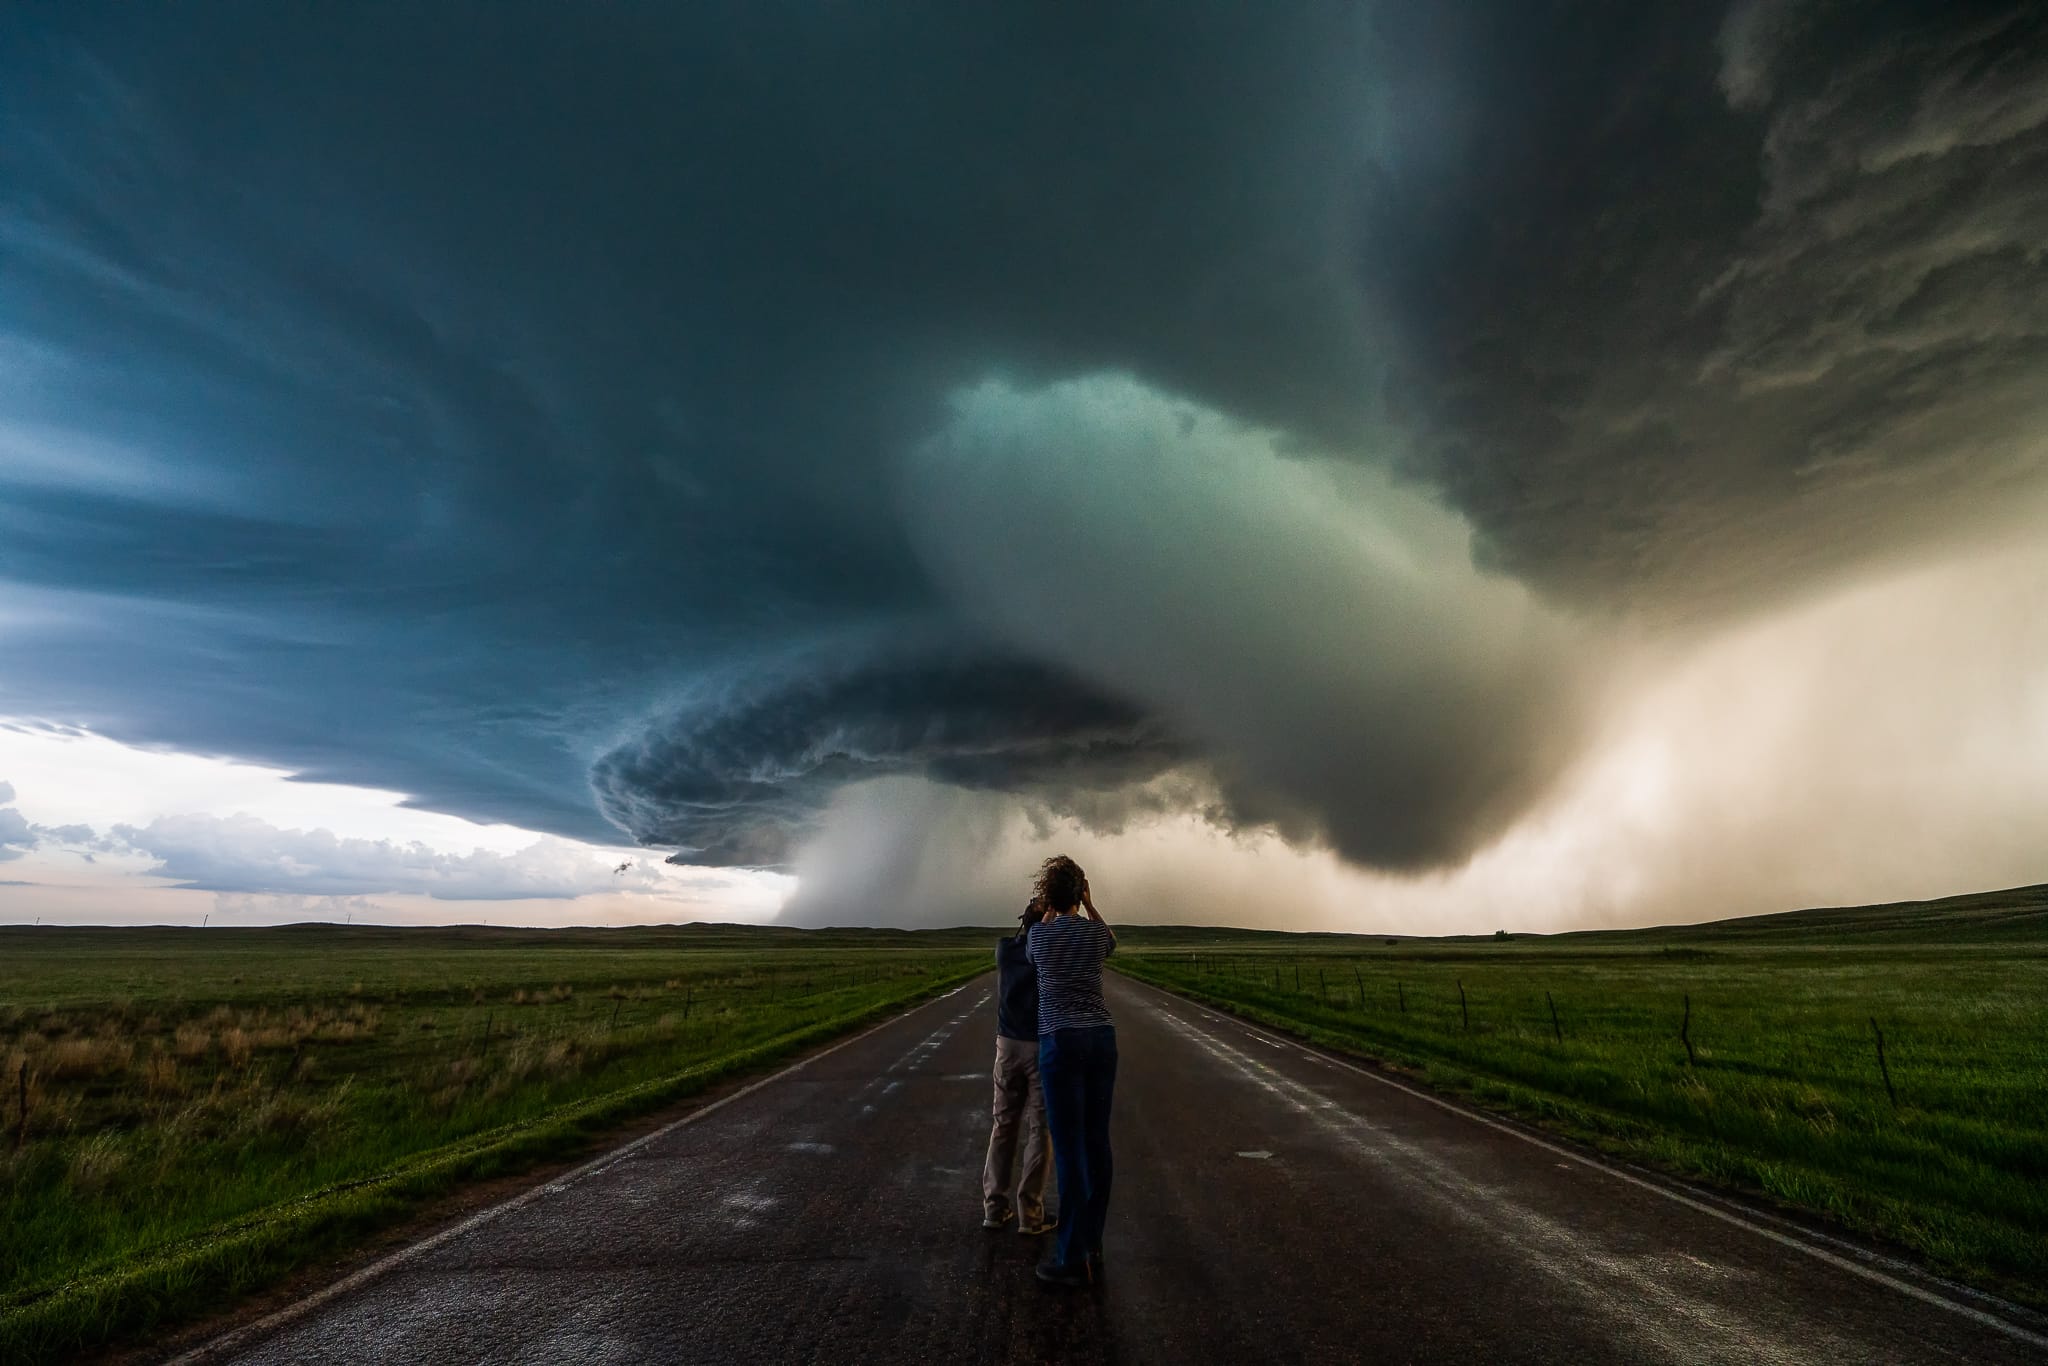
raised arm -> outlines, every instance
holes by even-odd
[[[1107,926],[1106,922],[1093,903],[1091,891],[1084,876],[1081,889],[1083,909],[1088,918],[1103,926],[1109,936],[1112,950],[1114,949],[1116,939],[1113,929]]]

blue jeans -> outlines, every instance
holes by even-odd
[[[1111,1103],[1119,1055],[1113,1025],[1095,1027],[1057,1030],[1040,1036],[1039,1069],[1059,1188],[1059,1213],[1054,1260],[1064,1266],[1078,1265],[1087,1254],[1100,1252],[1113,1175],[1110,1135]]]

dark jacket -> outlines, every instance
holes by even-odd
[[[1036,972],[1026,955],[1026,943],[1022,935],[1000,940],[996,950],[998,970],[998,1033],[1007,1038],[1036,1042],[1038,1038],[1038,1002]]]

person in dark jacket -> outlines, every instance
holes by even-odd
[[[1053,1230],[1044,1208],[1052,1159],[1038,1067],[1038,1007],[1036,973],[1026,954],[1026,936],[1043,912],[1036,898],[1020,916],[1020,932],[999,942],[996,952],[998,971],[998,1032],[994,1071],[993,1121],[983,1175],[984,1228],[1001,1229],[1015,1220],[1021,1233],[1035,1235]],[[1021,1137],[1021,1158],[1014,1188],[1011,1183],[1013,1161],[1018,1160]]]

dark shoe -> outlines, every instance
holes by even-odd
[[[986,1214],[982,1222],[982,1227],[986,1229],[1001,1229],[1007,1227],[1015,1217],[1014,1211],[1006,1209],[997,1214]]]
[[[1089,1283],[1085,1268],[1049,1260],[1039,1264],[1036,1269],[1037,1279],[1047,1285],[1062,1288],[1084,1288]]]
[[[1091,1283],[1100,1283],[1104,1276],[1104,1269],[1103,1256],[1100,1250],[1087,1255],[1083,1263],[1086,1274]]]

